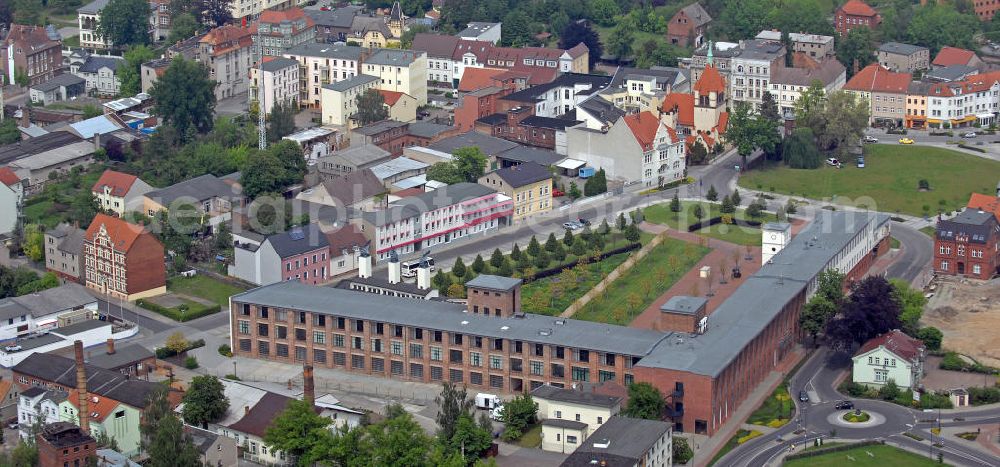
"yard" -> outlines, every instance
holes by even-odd
[[[593,287],[628,258],[629,252],[611,256],[601,261],[578,266],[573,268],[573,272],[538,280],[526,284],[522,287],[523,309],[528,312],[553,316],[562,313],[565,309]]]
[[[541,434],[542,428],[541,423],[529,426],[527,430],[523,433],[521,437],[516,440],[514,444],[521,447],[528,448],[539,448],[541,445]]]
[[[173,277],[168,280],[168,294],[137,301],[137,305],[168,317],[176,321],[184,322],[219,312],[224,309],[228,309],[229,296],[244,292],[244,288],[219,280],[203,274],[199,274],[191,277]]]
[[[753,170],[739,178],[740,186],[753,190],[764,190],[815,199],[835,198],[838,204],[862,205],[885,212],[897,212],[917,216],[932,215],[942,211],[947,212],[964,208],[971,192],[994,193],[996,183],[996,174],[1000,172],[1000,162],[937,147],[877,144],[865,146],[866,167],[861,169],[846,163],[842,169],[825,166],[819,169],[793,169],[777,164],[771,164],[760,170]],[[921,190],[921,181],[927,181],[927,188]]]
[[[572,316],[576,319],[622,325],[626,325],[645,310],[662,292],[667,290],[696,264],[710,249],[671,238],[667,238],[607,288],[604,293],[596,297]]]
[[[834,452],[798,459],[789,460],[784,463],[785,467],[838,467],[849,464],[853,467],[907,467],[936,466],[941,465],[937,461],[890,446],[884,445],[870,445],[847,450]]]
[[[682,201],[682,212],[674,212],[670,210],[669,203],[655,204],[644,209],[645,221],[652,223],[666,225],[676,230],[687,231],[688,227],[699,222],[693,211],[695,205],[700,204],[703,210],[703,220],[721,216],[720,204],[712,203],[699,203],[691,201]],[[700,235],[725,241],[735,244],[757,246],[761,245],[761,230],[757,228],[747,227],[730,224],[717,224],[694,232]],[[777,220],[775,214],[769,213],[765,213],[755,221],[766,222]],[[751,220],[744,209],[737,209],[734,218],[741,220]],[[744,196],[750,196],[747,192]],[[743,201],[748,201],[745,197]]]
[[[40,193],[28,198],[23,208],[26,224],[40,224],[45,229],[53,228],[59,223],[73,220],[73,205],[81,203],[81,199],[84,193],[88,194],[103,172],[95,169],[91,171],[77,172],[72,172],[59,181],[51,183]],[[81,228],[86,229],[90,219],[75,219],[81,221]]]
[[[174,277],[168,280],[168,290],[171,292],[201,298],[218,304],[223,308],[228,308],[229,304],[229,297],[236,294],[244,292],[247,289],[214,278],[204,274],[199,274],[189,277]]]

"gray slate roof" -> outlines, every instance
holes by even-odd
[[[416,136],[427,138],[433,138],[445,132],[453,129],[453,126],[446,125],[423,121],[409,122],[408,130],[409,134]]]
[[[368,136],[374,135],[396,128],[402,127],[407,125],[406,123],[395,120],[386,119],[363,126],[352,129],[351,131],[360,134]]]
[[[65,284],[35,293],[10,298],[25,308],[31,311],[32,315],[38,317],[66,310],[77,308],[96,303],[97,299],[87,291],[87,288],[77,283],[69,282]]]
[[[232,187],[213,175],[206,174],[173,185],[165,188],[148,192],[145,196],[150,199],[156,201],[165,207],[180,199],[193,200],[200,202],[215,198],[229,199],[235,196]]]
[[[352,319],[360,319],[418,327],[426,329],[524,341],[535,343],[569,346],[625,355],[645,355],[665,336],[661,332],[584,321],[529,314],[521,318],[502,318],[466,313],[463,305],[440,301],[398,298],[326,287],[311,286],[295,281],[286,281],[257,288],[232,297],[233,302],[256,304],[319,313]]]
[[[90,393],[115,400],[136,408],[141,409],[146,406],[148,396],[162,386],[158,383],[131,379],[120,373],[108,370],[89,364],[85,364],[87,379],[87,388]],[[73,359],[51,354],[39,353],[33,353],[24,360],[13,367],[13,371],[37,378],[43,381],[57,383],[66,387],[76,387],[76,366]]]
[[[363,169],[349,174],[341,178],[324,182],[323,186],[326,190],[328,194],[338,205],[347,206],[360,202],[387,191],[381,179],[374,174],[371,169]]]
[[[547,168],[533,162],[526,162],[515,166],[499,169],[493,172],[505,182],[515,188],[528,185],[552,178],[552,175]]]
[[[153,352],[138,344],[134,343],[116,347],[114,354],[108,354],[105,352],[98,353],[91,356],[87,363],[109,370],[115,370],[124,366],[154,357]]]
[[[351,27],[354,17],[363,12],[363,6],[349,6],[325,11],[318,9],[309,8],[305,9],[305,13],[319,26],[327,26],[348,29]]]
[[[466,286],[470,287],[487,289],[501,291],[506,291],[514,288],[522,283],[522,279],[494,275],[482,274],[467,282]]]
[[[575,89],[576,86],[581,86],[580,90],[573,92],[577,95],[587,95],[595,93],[609,86],[612,82],[614,76],[573,73],[565,73],[560,75],[551,82],[527,88],[523,90],[512,93],[500,98],[503,100],[532,103],[542,100],[541,96],[554,89],[561,88],[568,88]],[[584,90],[583,86],[590,86]]]
[[[542,425],[575,430],[582,430],[586,429],[588,425],[586,423],[574,421],[573,420],[561,419],[548,418],[541,421]]]
[[[372,55],[365,61],[365,65],[404,66],[408,66],[420,57],[425,56],[424,52],[407,50],[381,49]]]
[[[116,72],[118,68],[125,60],[121,58],[104,56],[89,55],[86,60],[78,69],[79,72],[86,73],[97,73],[102,68],[109,68],[112,72]]]
[[[345,162],[356,167],[361,167],[372,164],[376,164],[384,160],[391,158],[391,153],[377,146],[370,144],[350,148],[335,152],[327,157],[341,159]]]
[[[610,408],[621,403],[622,399],[620,397],[598,394],[592,392],[573,389],[559,388],[546,384],[531,391],[532,398],[539,398],[547,400],[592,406]]]
[[[30,310],[10,298],[5,299],[0,299],[0,321],[8,320],[13,318],[17,318],[23,315],[30,315]]]
[[[348,79],[338,81],[334,83],[323,85],[323,89],[328,89],[340,92],[343,92],[355,87],[361,86],[375,81],[379,81],[380,79],[371,75],[360,74]]]
[[[660,306],[660,311],[681,314],[693,314],[707,305],[707,299],[702,297],[682,296],[672,296],[667,302]]]
[[[544,166],[549,166],[554,165],[565,157],[551,150],[528,146],[519,146],[495,155],[495,157],[509,161],[524,162],[532,162]]]
[[[43,92],[48,92],[53,91],[61,87],[67,87],[77,85],[84,85],[86,80],[70,73],[62,73],[64,74],[57,75],[49,80],[39,84],[31,86],[31,89],[37,90]]]
[[[287,231],[269,236],[267,240],[275,250],[281,259],[310,252],[322,248],[328,248],[329,244],[327,238],[320,229],[318,223],[311,223],[305,226],[292,228]]]
[[[593,466],[595,459],[599,465],[603,459],[607,462],[603,464],[612,467],[627,465],[632,466],[643,457],[663,435],[671,429],[670,424],[660,421],[637,419],[619,416],[613,416],[589,436],[561,465],[574,467]],[[609,443],[606,448],[594,447],[595,443],[605,443]]]
[[[333,58],[359,61],[362,53],[362,48],[358,46],[353,46],[334,44],[327,44],[310,42],[306,42],[293,46],[285,51],[283,55],[288,55]]]
[[[701,26],[712,21],[712,18],[699,2],[696,2],[683,8],[681,11],[694,22],[695,26]]]
[[[298,66],[298,62],[289,58],[279,57],[263,62],[262,67],[264,71],[273,72],[281,70],[287,68]]]
[[[45,233],[59,240],[57,250],[78,255],[82,253],[82,249],[84,241],[85,232],[82,228],[75,227],[67,223],[60,223],[54,228]]]
[[[617,107],[612,103],[600,96],[596,95],[581,102],[576,108],[578,112],[583,111],[589,114],[599,121],[608,122],[617,122],[621,117],[625,115],[625,112]]]
[[[929,50],[925,47],[902,43],[896,42],[888,42],[882,44],[878,49],[879,52],[883,52],[902,55],[911,55],[923,51]]]
[[[495,155],[514,148],[519,145],[513,142],[487,135],[474,131],[465,133],[440,140],[430,145],[429,148],[451,154],[458,149],[466,147],[477,147],[481,150],[483,154],[488,156]]]

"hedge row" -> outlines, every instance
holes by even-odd
[[[559,265],[559,266],[536,272],[531,280],[524,279],[525,284],[526,283],[552,276],[562,273],[565,269],[574,267],[582,261],[592,261],[593,257],[587,256],[588,257],[579,258],[572,262]],[[628,245],[604,252],[600,255],[598,261],[603,260],[611,256],[640,249],[643,244],[636,242]]]
[[[884,441],[870,440],[856,443],[833,446],[826,448],[821,448],[792,454],[785,457],[785,461],[790,460],[813,457],[828,454],[830,453],[851,450],[861,447],[884,444]]]
[[[157,359],[163,359],[171,357],[177,355],[177,353],[170,349],[166,347],[157,347],[154,352]],[[202,338],[189,342],[187,348],[184,350],[186,351],[205,346],[205,342]]]
[[[688,232],[693,232],[722,223],[724,219],[720,216],[711,218],[696,224],[688,225]],[[744,220],[740,219],[732,218],[729,224],[743,227],[758,228],[763,224],[761,222]]]
[[[187,311],[183,312],[175,308],[169,308],[147,301],[139,299],[136,303],[138,306],[157,313],[179,322],[183,322],[188,321],[219,312],[221,308],[219,304],[207,305],[192,302],[192,306]]]
[[[981,148],[975,147],[960,143],[958,146],[959,148],[976,151],[977,152],[983,153],[987,152],[985,150]]]

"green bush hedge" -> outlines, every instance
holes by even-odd
[[[956,371],[962,371],[986,374],[995,374],[999,371],[995,368],[987,366],[975,361],[971,364],[962,359],[957,352],[946,352],[939,365],[940,369]]]
[[[865,441],[857,443],[848,444],[833,446],[827,448],[823,448],[805,451],[789,455],[785,457],[786,461],[790,460],[813,457],[828,454],[830,453],[850,450],[861,447],[884,444],[884,441]]]
[[[171,357],[177,355],[177,353],[170,349],[166,347],[159,347],[154,350],[155,355],[157,359],[163,359]],[[204,339],[198,339],[193,341],[189,341],[188,346],[185,350],[186,351],[206,346]]]
[[[141,299],[136,302],[138,306],[157,313],[179,322],[183,322],[188,321],[219,312],[221,308],[218,304],[208,305],[193,302],[188,310],[183,312],[177,307],[169,308],[150,302]]]
[[[958,146],[959,148],[976,151],[977,152],[983,153],[987,152],[984,149],[959,143]]]

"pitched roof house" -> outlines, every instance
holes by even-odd
[[[140,225],[132,224],[118,218],[101,213],[95,216],[85,234],[83,251],[84,259],[85,283],[88,287],[110,296],[131,301],[142,298],[159,295],[166,293],[166,275],[164,259],[164,247],[155,236]]]
[[[123,216],[126,211],[141,210],[143,203],[143,196],[154,188],[134,175],[110,170],[106,170],[94,185],[91,190],[103,210],[113,212],[119,216]]]
[[[590,167],[605,168],[608,177],[643,183],[648,186],[661,185],[683,177],[685,152],[684,142],[675,131],[650,111],[620,117],[610,128],[596,130],[580,126],[567,128],[567,154],[569,158],[586,162]]]
[[[918,385],[923,374],[923,362],[926,350],[923,342],[907,335],[897,329],[885,333],[867,341],[853,357],[853,370],[852,375],[855,383],[874,385],[883,385],[892,380],[902,389],[914,388]]]
[[[683,8],[676,13],[670,19],[667,26],[667,38],[670,43],[682,46],[687,46],[692,44],[696,47],[700,46],[706,29],[713,19],[698,1]]]
[[[980,67],[984,64],[974,51],[944,45],[938,53],[931,64],[934,68],[945,67],[956,65],[960,65],[972,67]]]

